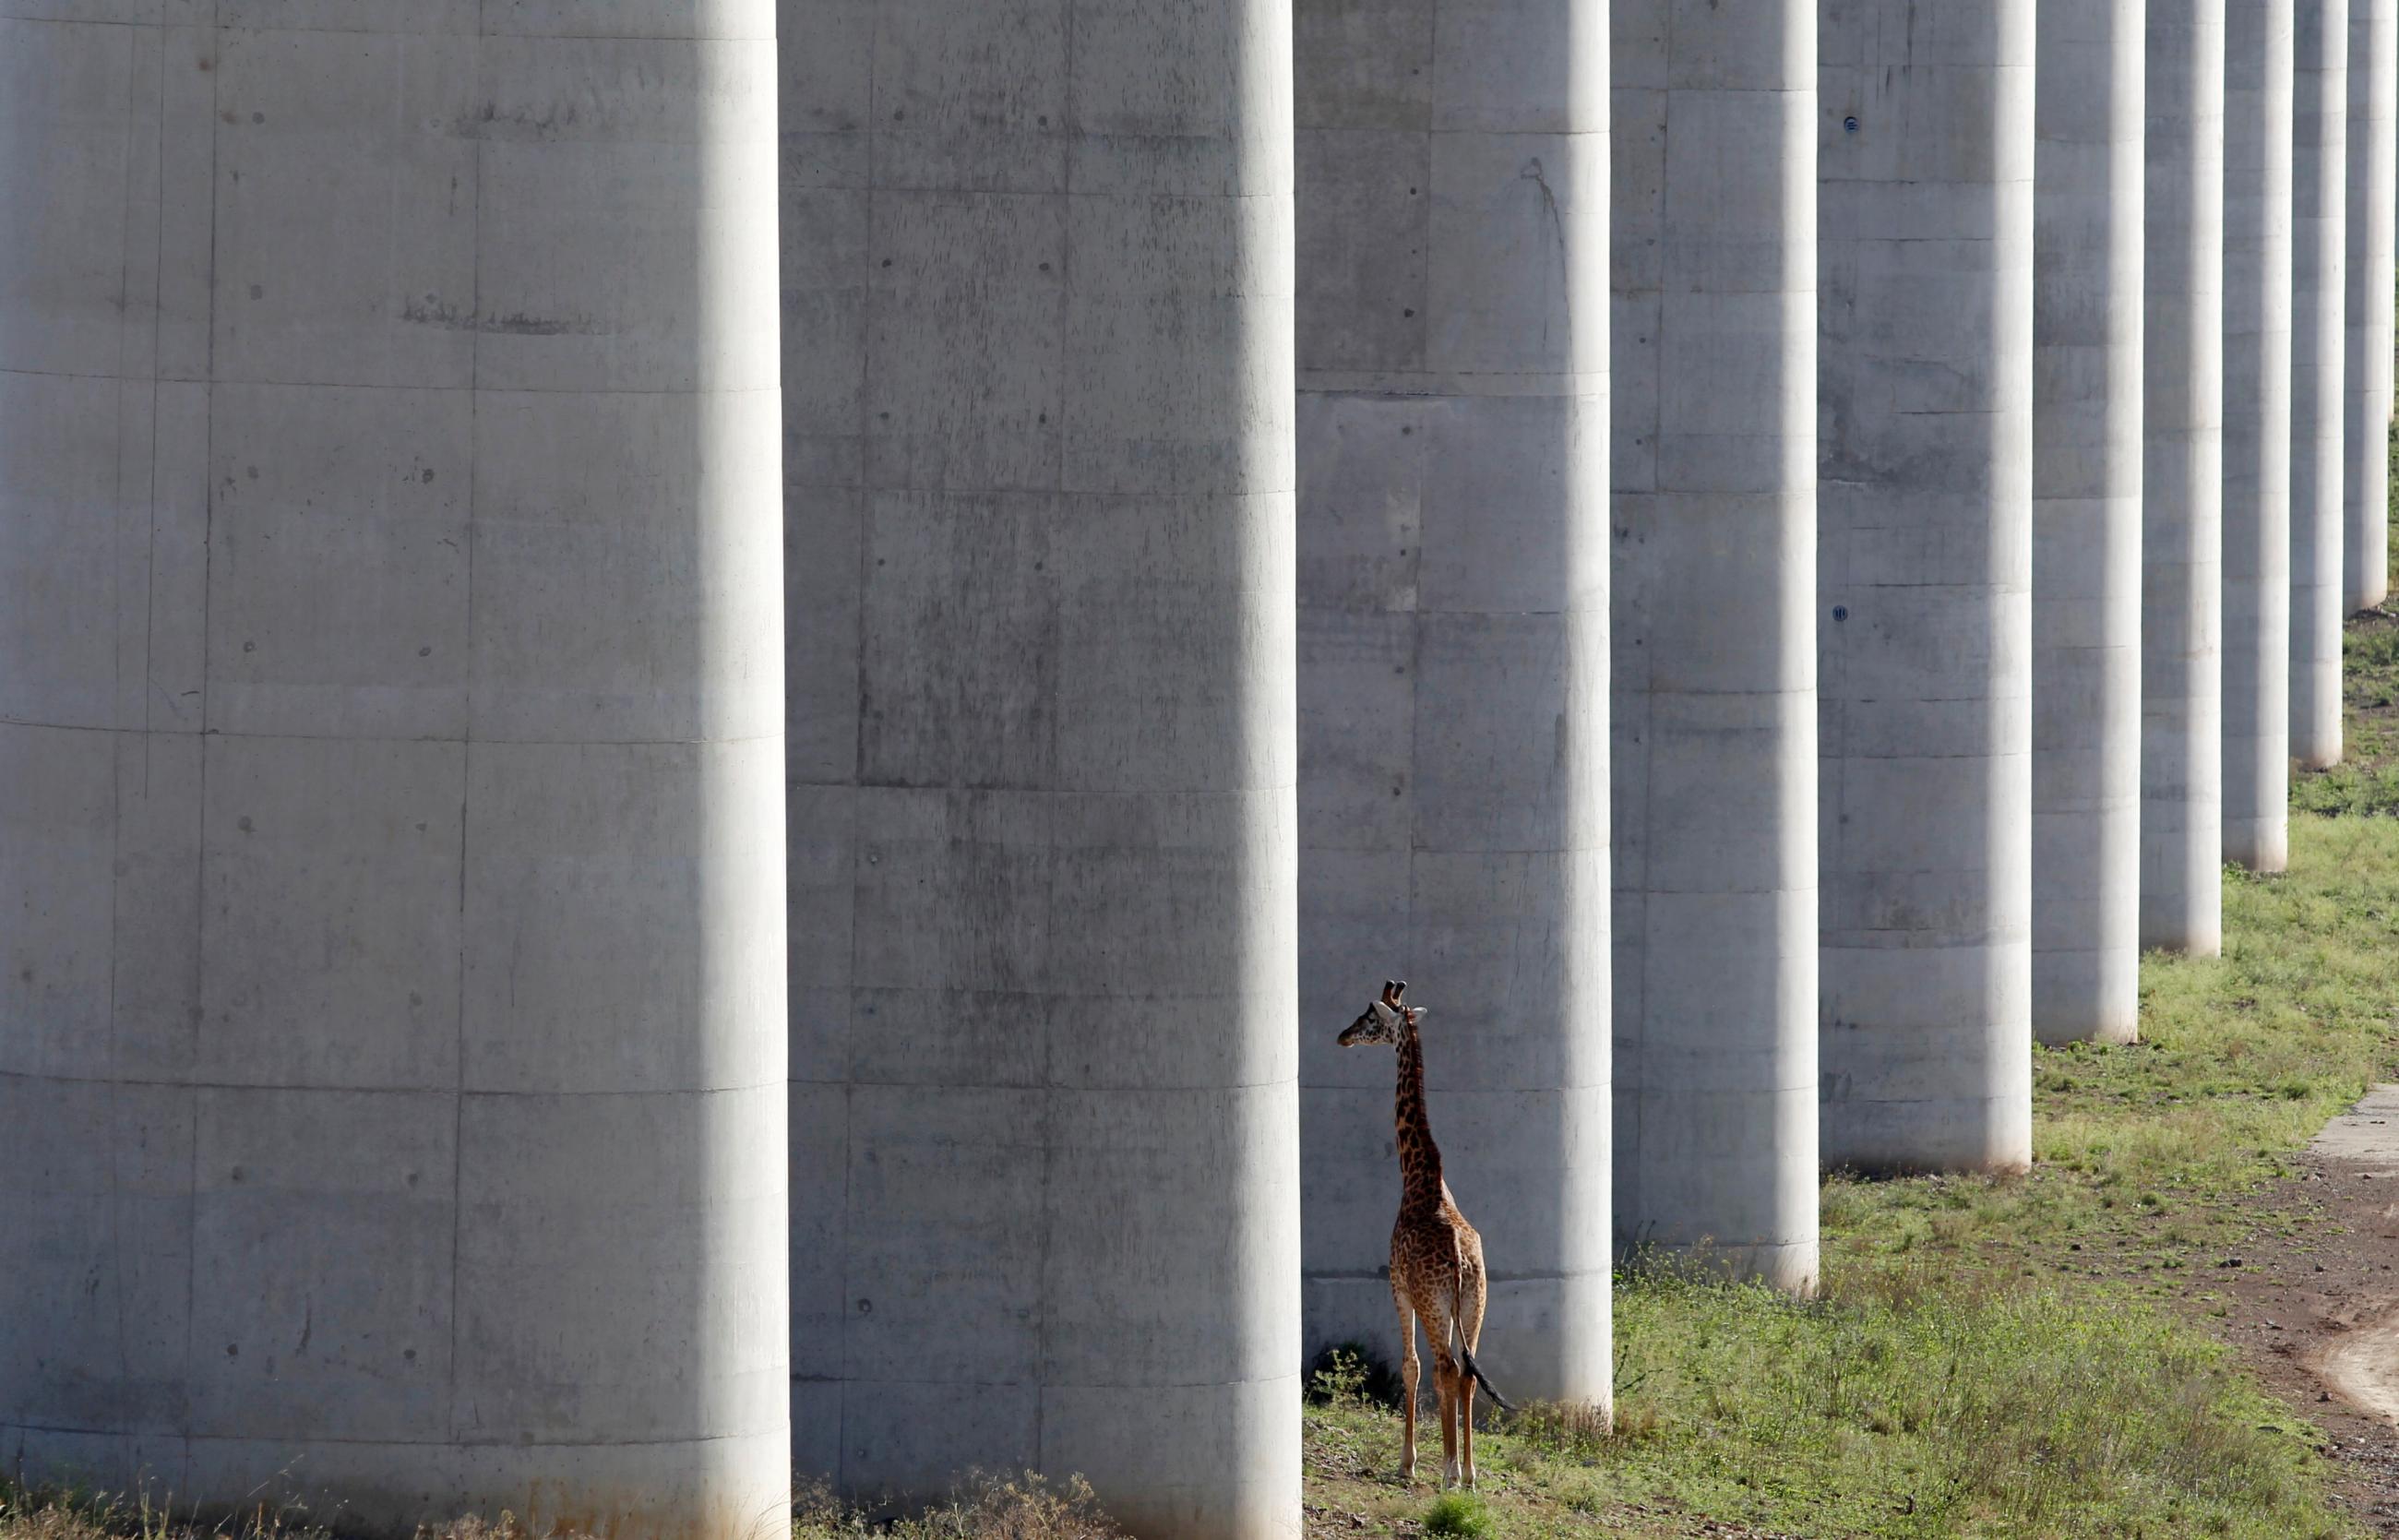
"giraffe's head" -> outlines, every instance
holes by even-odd
[[[1423,1013],[1423,1007],[1407,1006],[1403,1001],[1405,980],[1387,980],[1378,997],[1338,1036],[1338,1046],[1346,1047],[1376,1045],[1394,1046],[1400,1041],[1403,1028],[1413,1029]]]

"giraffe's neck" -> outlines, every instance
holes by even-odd
[[[1395,1101],[1397,1144],[1403,1177],[1402,1213],[1431,1212],[1439,1209],[1443,1193],[1441,1155],[1430,1131],[1424,1088],[1423,1059],[1418,1033],[1411,1026],[1403,1029],[1397,1047],[1397,1081]]]

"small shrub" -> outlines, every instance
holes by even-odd
[[[1376,1405],[1397,1409],[1404,1398],[1403,1385],[1393,1367],[1366,1344],[1352,1341],[1333,1344],[1320,1352],[1308,1367],[1307,1396],[1310,1402],[1321,1405]]]
[[[1480,1496],[1471,1492],[1452,1491],[1441,1494],[1427,1508],[1423,1520],[1425,1534],[1450,1537],[1454,1540],[1486,1540],[1495,1528],[1491,1514]]]
[[[1087,1481],[1078,1475],[1054,1483],[1037,1473],[1027,1472],[1018,1476],[996,1477],[976,1473],[948,1505],[891,1524],[888,1533],[895,1540],[1123,1540],[1123,1531],[1103,1511]]]

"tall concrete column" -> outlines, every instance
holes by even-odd
[[[2030,0],[1821,0],[1820,569],[1823,1158],[1829,1164],[1881,1169],[2019,1169],[2030,1160],[2030,756],[2034,7]]]
[[[2226,0],[2148,0],[2144,456],[2139,944],[2209,954],[2220,949],[2223,841],[2223,613],[2224,303]]]
[[[1804,1293],[1814,1289],[1818,1264],[1815,588],[1816,0],[1701,10],[1666,0],[1618,0],[1614,11],[1614,371],[1613,767],[1615,925],[1616,1227],[1620,1246],[1704,1254],[1713,1263]]]
[[[2351,613],[2380,604],[2388,594],[2388,440],[2393,392],[2394,301],[2394,198],[2399,198],[2399,0],[2350,0],[2346,228],[2347,250],[2344,453],[2343,610]]]
[[[2129,1042],[2136,1035],[2140,860],[2142,547],[2145,0],[2040,0],[2037,27],[2034,340],[2032,873],[2032,1023],[2042,1042]]]
[[[863,7],[786,0],[780,7],[791,834],[793,1453],[796,1469],[862,1495],[940,1496],[969,1468],[1081,1473],[1134,1533],[1195,1540],[1296,1534],[1300,1520],[1295,907],[1291,63],[1286,0],[880,0]]]
[[[1423,1005],[1431,1124],[1455,1196],[1483,1235],[1492,1283],[1480,1361],[1508,1391],[1607,1405],[1611,1392],[1607,444],[1608,440],[1609,32],[1606,0],[1546,0],[1467,10],[1442,0],[1300,0],[1296,7],[1300,242],[1301,1064],[1308,1348],[1355,1336],[1396,1356],[1396,1318],[1383,1271],[1399,1190],[1389,1055],[1339,1050],[1333,1040],[1385,977],[1408,977]]]
[[[2262,872],[2282,871],[2287,861],[2292,332],[2292,99],[2294,46],[2292,0],[2246,0],[2227,6],[2225,176],[2224,348],[2222,763],[2224,858]]]
[[[2341,759],[2341,642],[2345,480],[2346,239],[2349,0],[2298,0],[2295,7],[2292,320],[2290,757],[2305,767],[2325,768]]]
[[[766,5],[638,6],[596,23],[584,6],[365,0],[337,7],[213,7],[230,25],[161,23],[210,7],[0,3],[0,1467],[224,1506],[300,1497],[339,1525],[396,1532],[476,1509],[590,1533],[749,1540],[787,1527],[780,618],[775,273],[773,15]]]

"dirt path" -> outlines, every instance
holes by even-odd
[[[2261,1196],[2261,1212],[2318,1218],[2290,1236],[2262,1226],[2235,1256],[2219,1259],[2216,1277],[2231,1309],[2215,1330],[2237,1346],[2268,1385],[2324,1430],[2352,1512],[2375,1533],[2399,1537],[2399,1086],[2376,1087],[2351,1113],[2332,1121],[2296,1165],[2296,1174]]]

